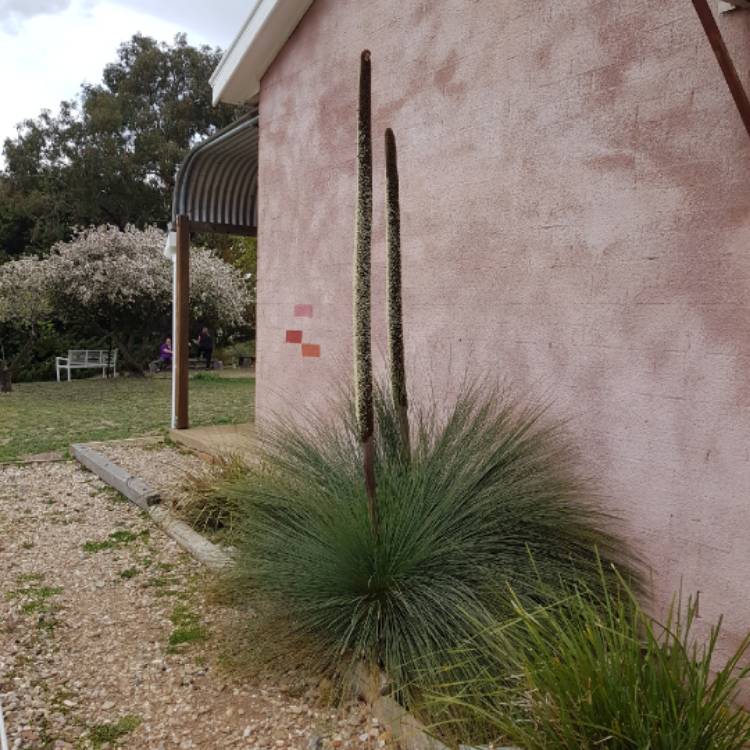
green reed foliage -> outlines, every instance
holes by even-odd
[[[662,626],[646,615],[634,593],[621,581],[600,586],[597,596],[582,586],[550,606],[538,607],[513,596],[515,616],[483,631],[471,647],[448,658],[447,674],[455,674],[459,662],[468,678],[447,681],[428,701],[433,718],[442,714],[442,731],[463,739],[494,739],[529,750],[738,750],[750,744],[750,715],[732,703],[748,674],[748,668],[741,666],[750,644],[750,636],[744,639],[730,657],[721,662],[716,651],[722,620],[712,628],[706,640],[698,639],[695,629],[698,607],[697,599],[690,599],[685,606],[676,598]]]

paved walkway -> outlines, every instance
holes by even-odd
[[[0,695],[13,750],[80,750],[91,748],[173,749],[278,748],[386,747],[387,737],[375,729],[361,706],[337,713],[320,705],[317,680],[298,672],[255,678],[231,676],[219,666],[220,632],[232,612],[208,601],[203,594],[206,573],[133,507],[73,462],[0,467]],[[147,448],[154,465],[169,463],[169,449]]]
[[[214,425],[197,427],[181,430],[170,430],[170,437],[175,443],[207,455],[219,457],[237,456],[252,463],[256,455],[256,428],[254,423],[243,423],[234,425]]]

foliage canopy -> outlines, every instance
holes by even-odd
[[[79,231],[71,241],[56,243],[49,255],[43,258],[26,257],[0,265],[0,338],[3,326],[25,331],[30,339],[51,323],[79,336],[78,349],[88,340],[99,339],[121,351],[125,364],[138,370],[155,357],[158,341],[171,332],[172,264],[162,253],[166,234],[153,226],[142,230],[130,226],[121,232],[117,227],[103,226]],[[245,324],[251,293],[241,273],[218,257],[212,250],[195,246],[191,253],[190,302],[192,320],[229,333]]]
[[[173,44],[160,43],[138,33],[119,47],[116,61],[105,67],[101,84],[83,84],[78,99],[62,102],[57,115],[45,110],[36,118],[20,123],[17,137],[4,142],[5,170],[0,179],[0,258],[48,250],[55,242],[71,238],[73,227],[110,224],[123,229],[128,225],[140,227],[168,221],[176,167],[193,144],[234,120],[240,112],[229,105],[212,106],[209,78],[222,52],[206,46],[192,47],[184,35],[176,36]]]

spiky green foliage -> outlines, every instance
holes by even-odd
[[[696,641],[694,626],[698,608],[695,599],[684,608],[676,600],[663,627],[651,621],[630,589],[621,582],[615,585],[605,583],[603,598],[581,587],[551,606],[539,608],[515,599],[515,617],[481,633],[471,648],[460,654],[472,678],[463,684],[451,682],[432,701],[432,712],[441,711],[453,718],[451,733],[465,739],[492,738],[530,750],[740,750],[750,744],[750,715],[732,704],[749,669],[740,667],[750,644],[749,635],[723,664],[718,663],[716,651],[721,622],[711,629],[707,642]]]
[[[357,423],[362,450],[362,462],[371,530],[375,537],[379,532],[379,517],[376,493],[374,435],[373,388],[371,339],[371,246],[372,224],[372,149],[371,126],[371,67],[370,52],[366,50],[361,53],[360,68],[357,143],[357,160],[358,168],[354,292],[354,367]]]
[[[404,349],[402,299],[400,213],[399,182],[396,140],[393,132],[389,127],[385,132],[386,193],[387,279],[387,299],[390,384],[395,406],[398,412],[402,449],[405,460],[410,460],[410,435]]]
[[[352,407],[332,422],[310,417],[304,427],[281,426],[267,439],[262,468],[238,489],[244,522],[239,536],[235,586],[259,602],[256,610],[274,612],[296,635],[315,645],[316,652],[330,665],[350,664],[362,659],[381,666],[400,688],[412,692],[414,676],[423,674],[425,654],[442,655],[512,608],[507,596],[497,594],[510,582],[523,602],[537,602],[542,581],[554,592],[574,581],[597,581],[595,544],[607,560],[623,560],[622,548],[605,529],[609,520],[596,510],[585,484],[577,477],[574,458],[560,429],[544,425],[543,409],[515,407],[500,394],[471,389],[440,418],[435,412],[416,412],[412,461],[402,461],[398,416],[389,393],[376,397],[378,451],[376,465],[381,526],[378,538],[370,531],[366,494],[361,479],[358,433]]]

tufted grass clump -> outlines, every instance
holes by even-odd
[[[595,595],[583,586],[553,604],[539,607],[513,599],[515,616],[482,631],[474,642],[446,660],[449,679],[427,699],[432,717],[442,717],[442,734],[474,741],[497,741],[531,750],[574,750],[602,748],[613,750],[739,750],[750,744],[750,715],[733,703],[750,670],[742,665],[750,644],[749,635],[723,664],[715,653],[721,626],[720,619],[704,642],[695,636],[698,599],[690,599],[684,608],[679,598],[674,600],[665,622],[661,625],[650,619],[627,584],[609,581]],[[457,660],[464,665],[465,680],[452,680]]]
[[[199,532],[208,534],[224,542],[232,543],[238,516],[238,506],[232,487],[236,481],[243,481],[248,474],[248,468],[241,458],[231,455],[220,459],[209,467],[199,472],[189,473],[183,481],[179,498],[175,503],[176,510],[184,520]]]
[[[388,394],[376,396],[376,473],[381,517],[378,535],[371,528],[361,466],[361,448],[351,406],[332,421],[310,417],[304,427],[280,425],[267,437],[261,467],[231,489],[241,510],[233,588],[259,611],[276,620],[297,643],[307,641],[325,665],[342,670],[363,660],[386,671],[407,703],[415,691],[415,677],[424,675],[426,655],[444,654],[476,635],[478,629],[512,612],[513,604],[504,592],[510,584],[521,602],[535,605],[574,583],[585,582],[595,589],[599,581],[597,552],[607,564],[614,561],[627,576],[630,572],[625,548],[607,528],[612,520],[599,511],[585,482],[579,478],[574,457],[561,427],[546,424],[544,409],[517,407],[499,392],[470,388],[442,417],[434,411],[413,412],[412,458],[407,462],[402,451],[399,415]],[[281,626],[274,626],[277,640]]]

